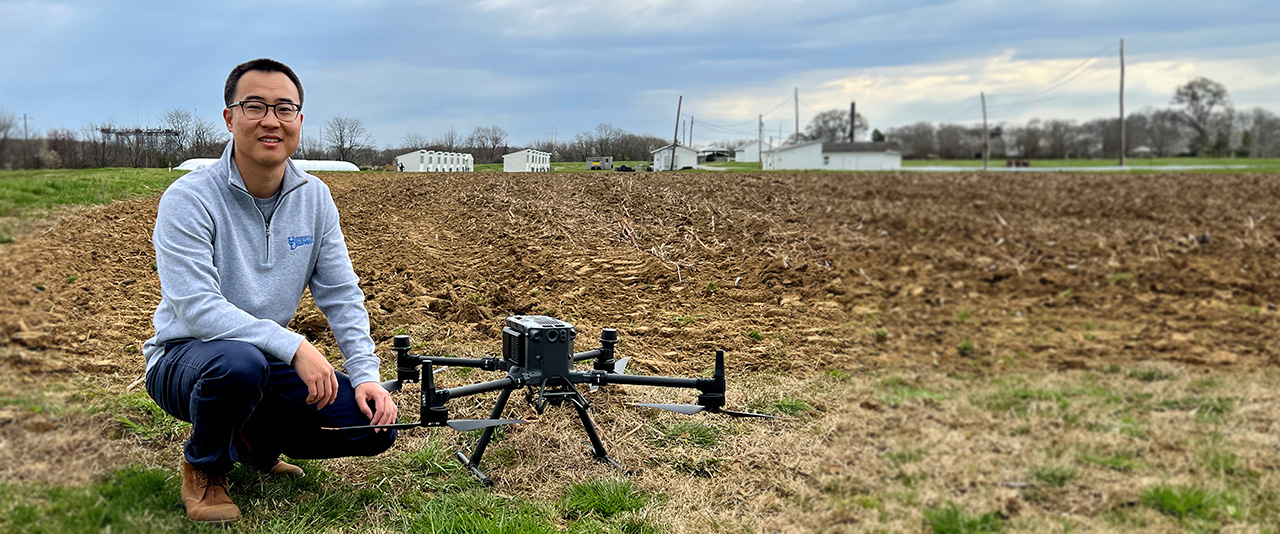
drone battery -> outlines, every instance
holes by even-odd
[[[576,333],[572,324],[547,316],[523,315],[508,317],[503,332],[503,358],[512,365],[521,367],[531,372],[539,372],[545,376],[566,375],[570,371]]]

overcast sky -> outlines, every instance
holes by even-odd
[[[399,146],[410,132],[433,138],[452,127],[464,136],[477,126],[499,125],[509,132],[512,146],[550,137],[554,128],[562,140],[605,123],[636,133],[672,136],[678,96],[684,95],[683,114],[695,116],[694,144],[755,137],[757,115],[764,114],[766,135],[791,134],[795,120],[794,89],[798,88],[801,128],[816,112],[856,104],[873,128],[885,129],[917,122],[980,122],[979,92],[986,91],[992,121],[1019,123],[1035,117],[1086,120],[1118,113],[1119,39],[1126,39],[1126,110],[1167,106],[1176,86],[1200,75],[1225,84],[1238,110],[1261,106],[1280,113],[1280,3],[1273,0],[1158,1],[1094,0],[679,0],[491,0],[471,2],[364,0],[153,2],[118,0],[0,1],[0,111],[28,116],[31,131],[79,127],[110,120],[121,125],[155,126],[162,112],[179,107],[220,123],[222,84],[234,64],[257,57],[273,57],[295,68],[305,87],[304,128],[309,137],[335,115],[361,119],[380,147]]]

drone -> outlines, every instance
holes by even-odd
[[[615,328],[602,328],[599,348],[574,353],[574,343],[577,333],[572,324],[544,315],[519,315],[506,318],[502,341],[502,357],[465,358],[412,355],[409,335],[395,335],[392,346],[397,362],[396,378],[380,385],[389,392],[399,391],[404,384],[421,382],[420,421],[412,423],[356,426],[328,429],[343,431],[447,426],[460,432],[484,429],[471,454],[456,450],[455,457],[487,487],[493,482],[478,466],[497,426],[528,423],[521,419],[501,419],[512,392],[525,387],[525,399],[540,416],[549,405],[558,407],[567,401],[575,408],[592,446],[592,456],[599,462],[621,469],[621,465],[610,458],[588,411],[590,406],[577,386],[586,384],[592,392],[602,386],[614,384],[696,389],[699,393],[696,404],[631,403],[632,405],[692,415],[704,412],[729,416],[780,419],[770,415],[724,409],[726,387],[723,350],[716,350],[712,378],[682,378],[623,374],[630,358],[614,359],[618,335]],[[434,380],[435,366],[455,366],[507,372],[507,377],[460,387],[437,390]],[[445,405],[450,400],[494,391],[500,392],[489,419],[451,419]],[[593,360],[592,370],[574,370],[574,364]]]

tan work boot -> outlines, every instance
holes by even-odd
[[[239,461],[263,473],[273,476],[282,476],[292,478],[300,478],[306,475],[300,467],[280,460],[278,455],[271,457],[264,457],[252,448],[245,437],[243,429],[239,429],[232,435],[232,443],[237,452]]]
[[[182,480],[181,493],[188,516],[193,521],[212,524],[223,524],[233,522],[241,517],[240,509],[232,502],[227,492],[228,481],[225,475],[211,475],[197,469],[184,459],[181,466]]]

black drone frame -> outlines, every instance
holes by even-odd
[[[623,374],[628,358],[615,360],[615,347],[618,341],[617,331],[609,327],[602,330],[599,348],[573,353],[573,342],[577,334],[571,324],[546,316],[513,316],[507,318],[503,334],[503,356],[480,359],[410,355],[411,344],[408,335],[395,335],[393,346],[397,361],[397,378],[381,384],[387,391],[397,391],[406,383],[421,382],[420,421],[415,423],[345,427],[333,430],[400,429],[447,426],[460,431],[484,429],[470,457],[460,451],[455,451],[456,458],[487,486],[493,483],[478,467],[496,426],[527,422],[522,420],[500,419],[513,391],[527,387],[525,398],[541,416],[548,404],[558,406],[568,400],[575,408],[592,445],[592,454],[598,461],[622,469],[621,465],[609,457],[588,410],[591,405],[583,396],[577,385],[586,384],[593,391],[601,386],[614,384],[696,389],[699,393],[696,404],[667,404],[633,403],[637,405],[691,415],[704,411],[736,417],[777,418],[773,416],[724,409],[726,388],[723,350],[716,350],[714,371],[711,378],[682,378]],[[455,388],[436,389],[434,379],[434,366],[454,366],[506,372],[508,377]],[[445,404],[450,400],[495,391],[500,392],[489,419],[450,420]],[[593,369],[581,371],[573,370],[574,364],[593,359]]]

